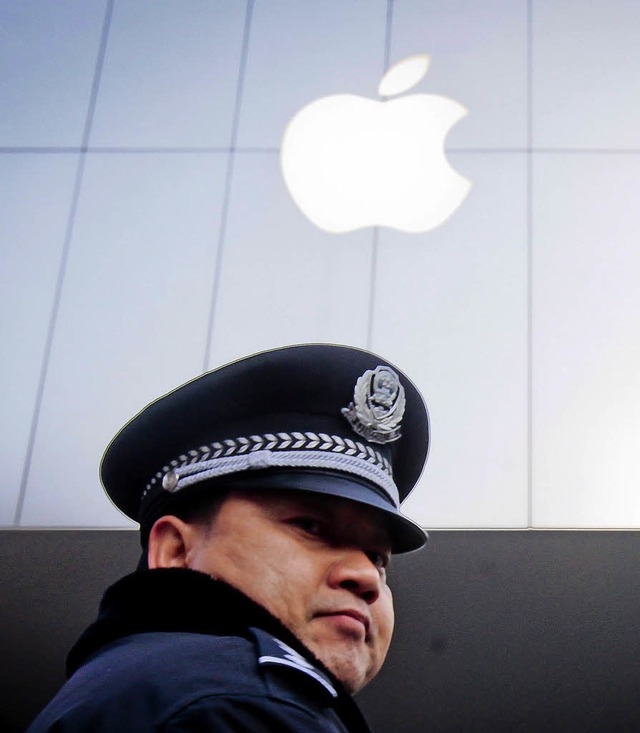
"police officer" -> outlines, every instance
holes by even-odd
[[[107,449],[101,465],[101,481],[115,505],[140,524],[143,553],[138,570],[107,589],[97,619],[82,635],[67,657],[68,682],[31,726],[32,733],[55,730],[61,733],[127,731],[305,732],[368,731],[368,727],[351,696],[372,680],[386,658],[394,623],[392,599],[385,572],[391,554],[415,550],[427,541],[423,530],[400,513],[400,504],[416,483],[426,460],[429,436],[427,411],[419,392],[404,374],[380,357],[360,349],[329,345],[301,345],[259,353],[201,376],[147,406],[118,433]]]

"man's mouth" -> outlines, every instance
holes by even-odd
[[[370,623],[368,616],[354,609],[340,609],[338,610],[323,612],[318,614],[319,617],[332,618],[339,622],[343,618],[346,624],[353,623],[348,620],[351,619],[363,627],[365,634],[368,634]]]

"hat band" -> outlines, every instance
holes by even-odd
[[[313,468],[350,473],[373,483],[382,489],[396,508],[399,506],[399,492],[393,480],[390,462],[374,449],[359,442],[333,435],[293,432],[224,440],[190,451],[164,467],[150,482],[143,493],[143,498],[161,480],[164,489],[173,493],[199,482],[239,472],[275,467],[284,468]]]

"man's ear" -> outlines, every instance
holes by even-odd
[[[167,515],[159,518],[154,524],[149,535],[148,548],[148,569],[176,567],[188,568],[188,558],[191,550],[199,535],[199,527],[187,523],[172,515]]]

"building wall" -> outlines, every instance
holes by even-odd
[[[640,638],[636,630],[640,602],[639,533],[634,531],[433,531],[425,550],[395,557],[389,572],[396,607],[396,627],[390,653],[380,674],[357,698],[373,730],[382,733],[586,733],[629,733],[639,729]],[[65,681],[64,662],[69,649],[87,625],[94,620],[104,588],[135,567],[140,552],[136,533],[128,531],[72,530],[19,530],[0,531],[0,587],[10,589],[0,605],[0,701],[0,729],[5,733],[21,733]]]
[[[344,0],[319,3],[293,0],[31,0],[3,1],[0,6],[0,313],[2,415],[0,419],[0,525],[7,527],[129,527],[101,492],[96,470],[103,450],[116,430],[150,400],[203,371],[264,347],[311,341],[347,343],[377,350],[412,374],[430,405],[433,439],[428,468],[406,511],[430,528],[638,528],[640,517],[635,439],[640,431],[639,248],[640,132],[638,98],[640,6],[631,0]],[[420,235],[381,228],[334,235],[315,229],[288,197],[279,168],[279,144],[288,120],[301,106],[323,95],[346,92],[373,97],[386,66],[414,53],[431,55],[429,74],[414,92],[451,96],[470,110],[447,137],[448,159],[474,185],[462,206],[442,227]]]

